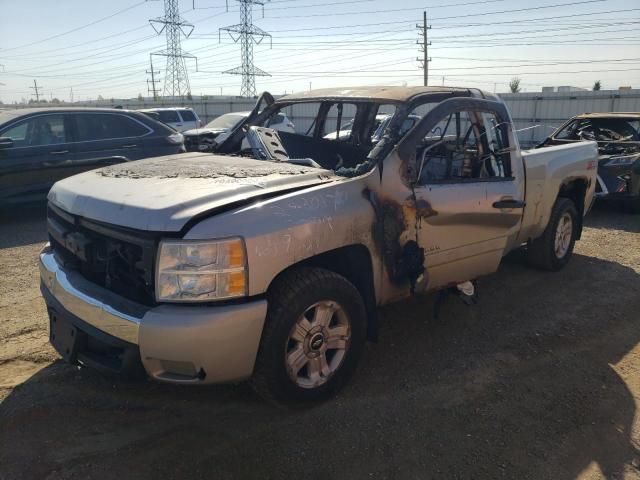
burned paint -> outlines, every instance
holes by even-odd
[[[125,178],[200,178],[223,179],[227,181],[242,181],[248,179],[273,175],[284,175],[291,176],[309,174],[317,174],[319,178],[327,179],[335,175],[331,171],[284,162],[276,162],[257,160],[241,157],[235,157],[207,154],[180,154],[182,155],[169,156],[119,164],[96,170],[96,174],[106,177]]]
[[[412,195],[405,200],[404,206],[408,209],[412,210],[417,220],[428,218],[439,214],[431,205],[427,200],[423,199],[417,199]]]
[[[395,201],[381,198],[373,192],[365,189],[364,194],[370,201],[375,211],[376,219],[372,231],[375,244],[380,252],[391,282],[395,284],[404,284],[409,283],[412,294],[417,280],[424,271],[424,250],[414,240],[410,240],[401,245],[401,236],[408,229],[402,206]]]

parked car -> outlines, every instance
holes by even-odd
[[[252,111],[216,147],[216,153],[193,153],[112,166],[57,182],[49,196],[49,242],[40,255],[42,292],[51,316],[51,343],[67,362],[122,372],[141,372],[157,380],[185,384],[206,384],[249,379],[260,394],[282,402],[324,399],[344,385],[356,367],[366,339],[376,336],[376,306],[456,285],[461,295],[473,296],[473,279],[495,272],[505,254],[526,244],[529,263],[541,269],[560,270],[570,259],[595,190],[597,144],[589,141],[522,152],[505,104],[496,95],[476,89],[441,87],[365,87],[350,89],[327,89],[274,99],[265,91]],[[277,131],[263,126],[289,106],[320,105],[308,134]],[[338,103],[356,105],[353,142],[322,138],[336,124],[325,113]],[[379,143],[358,142],[372,131],[377,111],[390,105],[398,108]],[[413,110],[433,106],[408,132],[400,129]]]
[[[144,158],[184,152],[183,136],[163,124],[137,112],[117,109],[63,108],[34,108],[0,111],[0,204],[5,204],[43,199],[53,184],[63,178],[103,166]]]
[[[139,111],[150,116],[155,119],[160,121],[170,126],[181,133],[192,129],[201,127],[203,124],[194,110],[190,108],[184,108],[165,108],[143,109]]]
[[[371,142],[378,142],[381,138],[393,116],[392,114],[377,114],[375,120],[373,127],[373,132],[371,136]],[[401,134],[405,133],[413,127],[421,117],[418,115],[412,114],[407,117],[400,130]],[[351,135],[351,131],[354,120],[353,118],[340,127],[339,140],[347,140]],[[333,139],[337,138],[337,130],[324,136],[325,139]]]
[[[334,139],[338,138],[341,140],[347,140],[351,135],[351,130],[353,126],[354,120],[353,118],[340,126],[340,131],[338,137],[338,131],[334,131],[323,136],[323,138],[328,139]],[[378,129],[381,123],[389,118],[393,115],[387,114],[377,114],[373,128],[374,134]]]
[[[561,126],[548,138],[543,142],[541,146],[569,144],[585,140],[598,142],[599,155],[596,197],[608,200],[622,202],[630,206],[636,213],[640,213],[640,112],[634,113],[586,113],[574,117]]]
[[[250,112],[234,112],[221,115],[203,127],[183,132],[185,136],[185,146],[188,151],[211,151],[215,145],[214,138],[217,142],[221,140],[220,135],[230,132],[238,123],[247,118]],[[267,126],[276,130],[295,133],[295,126],[284,113],[280,113],[270,120]]]

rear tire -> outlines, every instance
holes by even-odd
[[[557,271],[563,268],[572,256],[578,227],[578,213],[574,203],[568,198],[559,197],[554,204],[548,224],[542,235],[538,238],[529,242],[527,254],[529,264],[537,268],[552,271]]]
[[[357,289],[345,278],[333,272],[319,268],[301,267],[286,273],[273,284],[268,295],[268,312],[251,384],[258,394],[268,400],[286,404],[291,403],[320,401],[329,397],[343,387],[355,370],[364,346],[366,335],[366,314],[363,300]]]

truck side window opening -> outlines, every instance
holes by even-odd
[[[351,129],[357,110],[357,106],[354,104],[339,102],[341,103],[333,103],[329,109],[321,134],[324,138],[342,141],[348,141],[351,137]],[[340,133],[338,136],[338,130]]]
[[[502,122],[491,112],[457,111],[440,120],[418,145],[417,154],[418,167],[423,164],[418,183],[424,184],[445,182],[449,183],[510,177],[510,156],[507,131],[508,123]]]

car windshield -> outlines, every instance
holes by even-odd
[[[232,128],[245,118],[246,118],[246,115],[238,114],[225,114],[213,120],[206,125],[207,128],[224,129],[228,129]]]
[[[561,140],[592,140],[600,142],[640,142],[640,119],[630,118],[605,118],[588,118],[578,119],[570,123],[556,134],[555,138]]]

